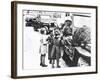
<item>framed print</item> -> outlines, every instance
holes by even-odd
[[[13,1],[12,3],[11,1],[11,77],[14,78],[21,78],[38,77],[57,76],[81,74],[88,74],[97,73],[97,6],[76,5],[68,4],[45,3],[33,2],[32,2]]]

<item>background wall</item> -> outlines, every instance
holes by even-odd
[[[11,68],[11,0],[0,0],[0,80],[14,80],[10,78]],[[51,77],[37,78],[28,78],[25,80],[100,80],[100,70],[99,68],[99,73],[97,74],[79,75],[69,76]],[[99,4],[100,6],[100,1],[98,0],[31,0],[29,1],[39,2],[43,2],[58,3],[71,4],[86,5],[94,5],[98,6],[98,9],[100,9],[99,6],[100,8]],[[98,35],[98,49],[100,46],[99,46],[100,44],[100,38]],[[98,34],[100,34],[99,29],[100,31],[100,24],[98,24]],[[98,63],[98,67],[100,67],[100,63],[99,65],[100,60],[99,58]],[[100,53],[99,55],[100,50],[98,50],[98,57],[100,57]],[[99,21],[98,22],[100,21],[100,16],[98,15],[98,17]],[[100,11],[98,11],[98,14],[100,13]],[[23,0],[25,1],[27,0]],[[23,78],[22,80],[24,80]]]

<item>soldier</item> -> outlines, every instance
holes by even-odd
[[[65,61],[66,58],[69,59],[73,59],[74,54],[73,56],[72,42],[72,31],[71,24],[72,26],[72,21],[71,17],[67,16],[69,17],[66,17],[64,24],[62,29],[63,39],[61,40],[63,44],[63,57],[62,57]],[[65,56],[66,54],[66,57]],[[69,61],[70,60],[68,60],[68,61]],[[70,64],[70,63],[69,62],[69,64]]]
[[[62,31],[63,32],[63,36],[66,37],[72,36],[72,29],[71,24],[72,26],[72,21],[71,17],[66,17],[65,20]]]

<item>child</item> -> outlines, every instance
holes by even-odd
[[[39,53],[41,54],[40,59],[40,66],[44,67],[48,67],[47,66],[45,63],[45,59],[47,51],[47,43],[46,39],[47,39],[46,33],[46,29],[44,28],[43,27],[40,31],[41,35],[40,45],[40,49]]]
[[[55,61],[56,59],[57,64],[57,68],[60,68],[59,62],[60,56],[61,58],[61,53],[60,48],[61,50],[60,45],[60,34],[59,29],[55,29],[54,32],[53,45],[51,53],[52,61],[52,68],[54,68]]]
[[[50,65],[52,62],[51,53],[53,45],[53,34],[52,32],[48,38],[47,37],[48,45],[48,58]]]

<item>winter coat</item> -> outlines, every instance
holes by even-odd
[[[51,58],[54,59],[59,59],[61,56],[61,48],[60,43],[60,39],[53,38],[53,45],[51,53]]]
[[[51,59],[51,53],[53,45],[53,37],[49,36],[47,40],[48,42],[48,59]]]

